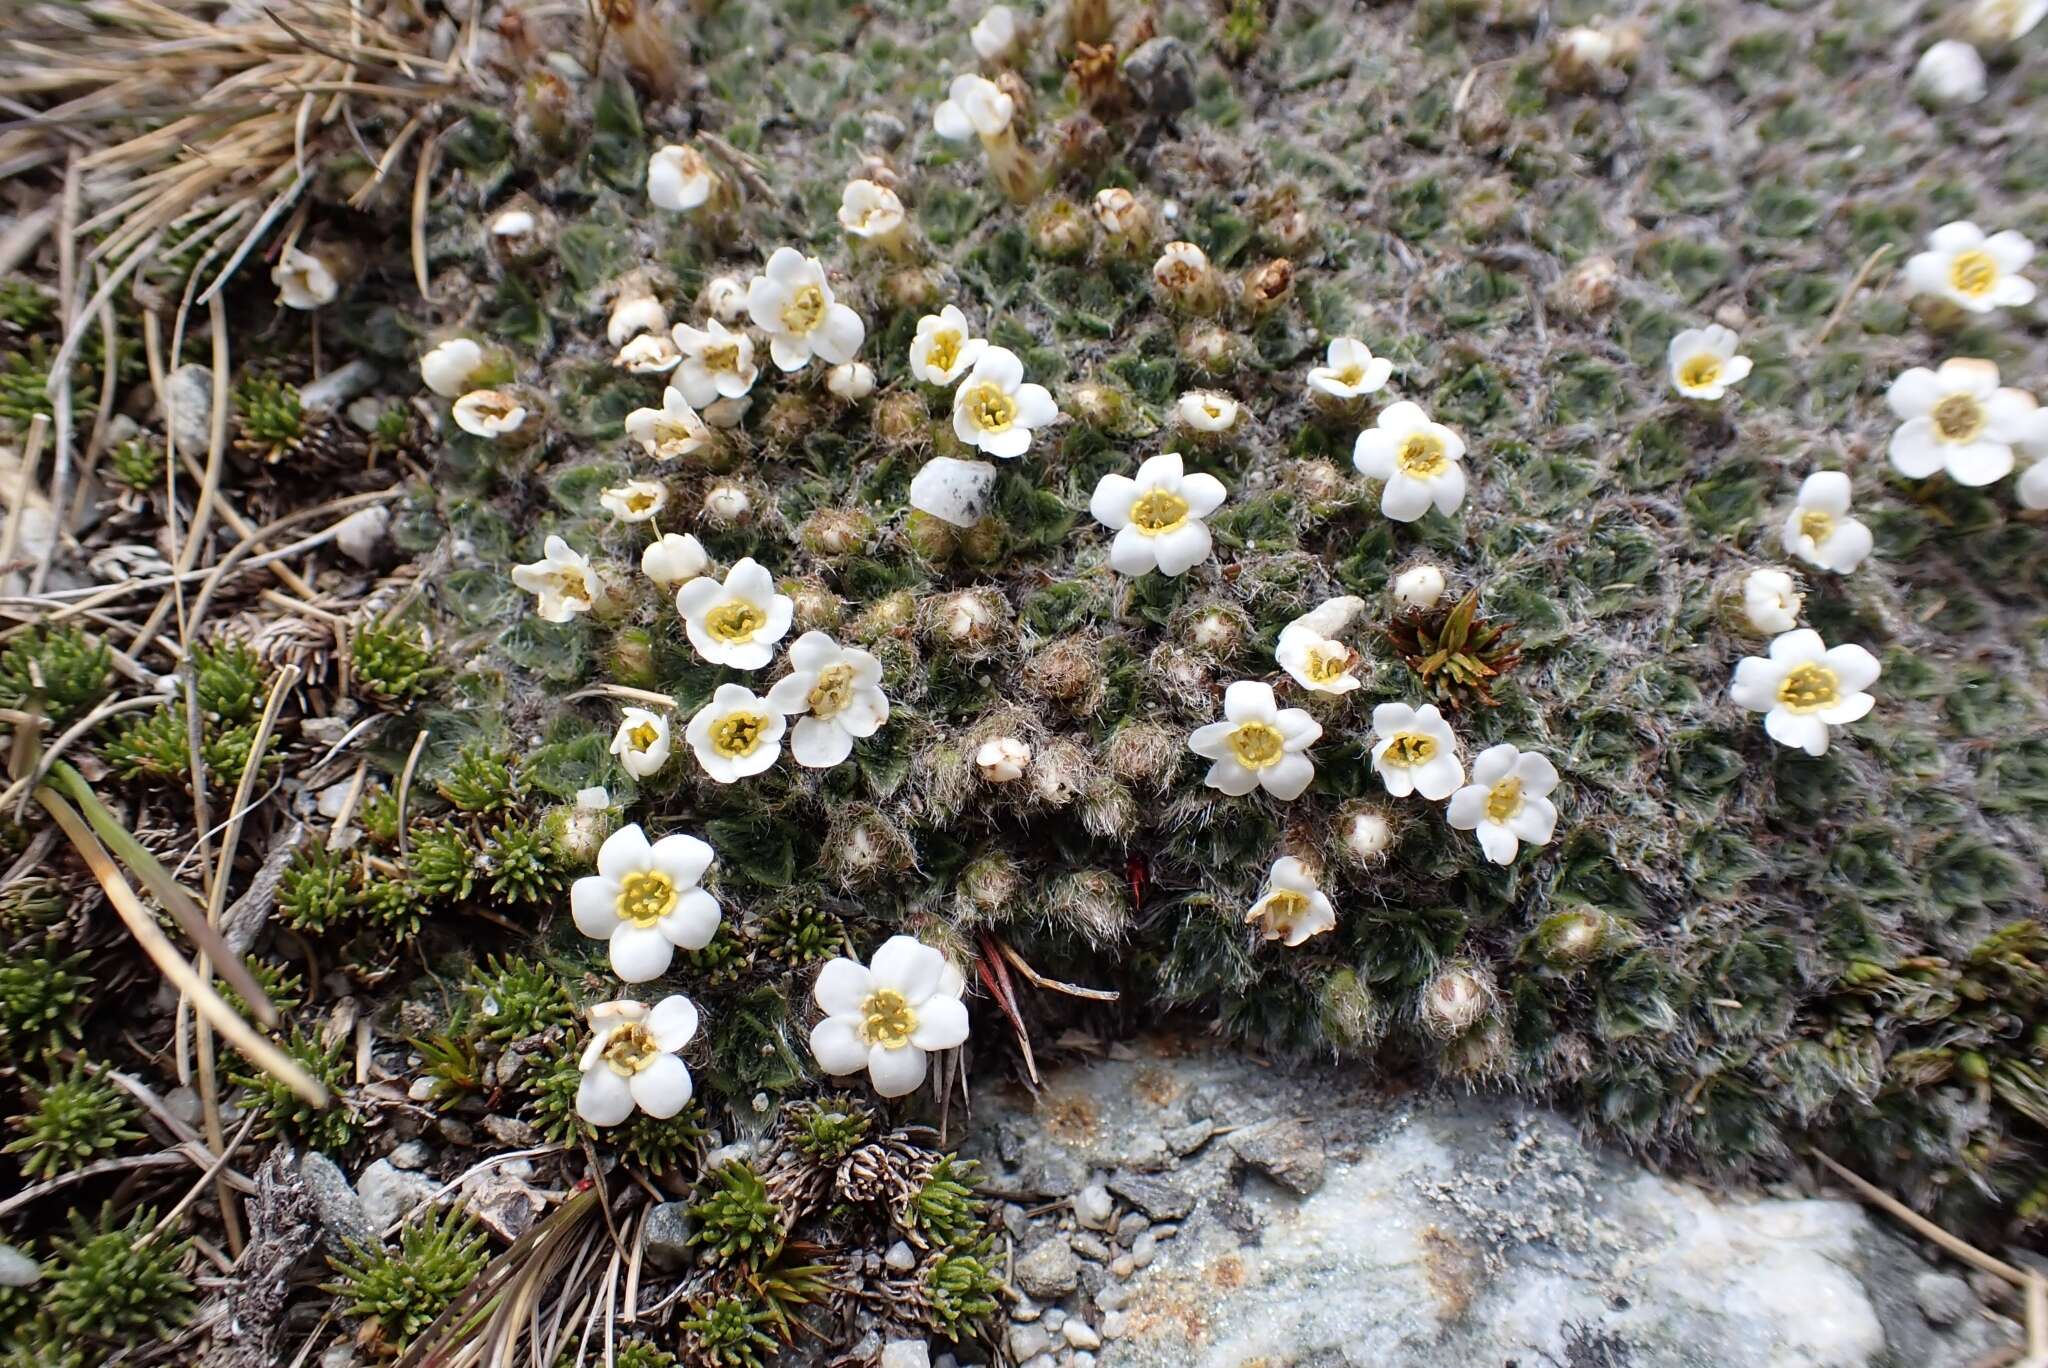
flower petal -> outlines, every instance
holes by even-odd
[[[628,1086],[634,1101],[642,1111],[657,1119],[666,1119],[677,1115],[689,1102],[693,1093],[693,1082],[688,1069],[681,1058],[671,1052],[660,1055],[628,1080]]]
[[[651,860],[651,847],[639,823],[631,823],[621,828],[606,839],[600,848],[597,860],[598,873],[609,880],[621,881],[626,873],[648,870]]]
[[[940,952],[907,935],[895,935],[885,942],[872,957],[870,970],[875,987],[897,990],[911,1003],[921,1002],[935,991],[940,980],[945,961]]]
[[[868,1065],[871,1084],[878,1095],[890,1098],[904,1096],[916,1091],[923,1083],[927,1070],[927,1053],[914,1045],[905,1045],[893,1051],[877,1044],[868,1051]]]
[[[571,888],[572,918],[579,931],[594,939],[607,939],[621,922],[616,910],[619,886],[616,881],[600,876],[587,876],[575,880]]]
[[[694,1038],[699,1024],[698,1009],[689,997],[680,994],[671,994],[663,999],[650,1010],[646,1024],[658,1047],[664,1051],[673,1052],[681,1050]]]
[[[791,735],[791,755],[801,766],[822,769],[834,767],[849,758],[853,745],[853,737],[837,721],[804,716],[796,724]]]
[[[651,862],[654,868],[665,874],[680,888],[699,884],[715,858],[712,847],[701,839],[685,833],[672,833],[654,842],[651,848]]]
[[[1283,801],[1290,801],[1300,796],[1314,780],[1315,772],[1313,763],[1304,753],[1291,753],[1283,756],[1280,760],[1258,772],[1259,781],[1270,794]]]
[[[868,969],[855,960],[842,956],[830,960],[821,968],[813,989],[813,998],[826,1013],[836,1016],[857,1016],[862,1009],[862,1005],[873,990],[872,979]]]
[[[918,1022],[910,1038],[912,1044],[921,1050],[932,1051],[956,1047],[968,1038],[970,1026],[968,1011],[958,998],[935,994],[916,1008]]]
[[[626,1079],[607,1065],[600,1064],[583,1074],[577,1091],[576,1108],[578,1116],[593,1126],[608,1127],[622,1123],[633,1113],[634,1100]]]
[[[866,1067],[868,1056],[867,1047],[860,1039],[855,1026],[856,1017],[830,1016],[821,1021],[813,1028],[810,1038],[811,1051],[820,1068],[831,1075],[844,1075],[857,1072]]]
[[[1137,483],[1130,477],[1115,472],[1102,477],[1090,498],[1090,513],[1098,523],[1112,530],[1121,530],[1129,524],[1131,507],[1138,495]]]
[[[665,973],[673,958],[675,946],[658,928],[622,923],[610,936],[610,961],[614,971],[622,981],[629,983],[647,982]]]
[[[716,898],[701,888],[691,888],[680,896],[675,907],[656,924],[663,936],[679,948],[690,950],[702,949],[714,939],[721,920],[721,911]]]

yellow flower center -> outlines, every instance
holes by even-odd
[[[662,1053],[648,1028],[639,1022],[624,1024],[613,1031],[601,1052],[603,1060],[618,1074],[629,1077],[648,1068]]]
[[[1489,789],[1485,807],[1485,814],[1488,820],[1495,823],[1505,823],[1518,813],[1523,806],[1522,783],[1520,779],[1511,775],[1495,784]]]
[[[862,1005],[862,1036],[865,1043],[894,1050],[907,1044],[918,1023],[917,1014],[899,991],[881,988],[869,996]]]
[[[736,373],[739,368],[739,347],[737,343],[726,343],[707,347],[702,353],[701,360],[707,370]]]
[[[1802,512],[1799,518],[1799,528],[1801,535],[1818,546],[1826,542],[1834,530],[1835,520],[1833,516],[1825,511],[1808,509]]]
[[[710,737],[712,746],[720,754],[730,759],[737,759],[750,754],[760,745],[768,719],[763,714],[746,711],[734,711],[721,718],[711,726]]]
[[[616,901],[616,911],[622,919],[642,927],[651,926],[672,911],[679,897],[672,879],[658,871],[635,871],[624,875]]]
[[[1713,385],[1721,376],[1723,367],[1722,359],[1713,353],[1698,353],[1683,362],[1679,369],[1680,383],[1689,388],[1702,388]]]
[[[1341,679],[1346,675],[1350,662],[1350,652],[1345,648],[1314,647],[1309,650],[1305,671],[1311,681],[1320,684],[1329,684]]]
[[[782,309],[781,318],[787,330],[797,334],[806,334],[818,327],[826,313],[827,301],[821,288],[814,284],[806,284],[795,291]]]
[[[1175,530],[1186,522],[1190,506],[1187,500],[1174,492],[1163,489],[1152,489],[1140,494],[1133,503],[1130,513],[1130,522],[1146,535],[1158,535]]]
[[[557,596],[574,601],[587,601],[589,597],[588,583],[583,573],[576,569],[562,568],[552,572],[548,577]]]
[[[654,493],[643,490],[635,490],[628,493],[624,501],[628,510],[635,513],[646,512],[657,506],[658,498]]]
[[[1254,911],[1253,918],[1263,923],[1267,929],[1281,939],[1290,937],[1296,923],[1310,909],[1310,900],[1307,895],[1293,889],[1277,889],[1267,894]]]
[[[853,686],[854,672],[851,666],[838,662],[820,672],[818,681],[807,696],[812,715],[821,718],[830,718],[844,711],[850,703]]]
[[[962,346],[962,335],[953,329],[932,333],[927,360],[930,367],[941,372],[950,372],[959,359]]]
[[[1383,763],[1401,767],[1409,767],[1425,763],[1434,757],[1438,749],[1437,739],[1425,734],[1412,732],[1400,732],[1391,738],[1382,756]]]
[[[1450,464],[1443,441],[1434,433],[1421,431],[1412,433],[1404,438],[1396,454],[1396,463],[1402,473],[1418,479],[1427,479],[1442,474]]]
[[[641,722],[630,729],[627,734],[627,740],[631,748],[637,751],[646,751],[656,744],[660,735],[659,729],[652,722]]]
[[[1362,382],[1365,372],[1363,365],[1357,363],[1353,363],[1342,368],[1335,373],[1334,378],[1339,384],[1348,387],[1355,387]]]
[[[1958,254],[1951,262],[1949,274],[1952,287],[1958,292],[1973,299],[1980,298],[1989,293],[1998,280],[1998,265],[1988,252],[1980,249],[1971,249]]]
[[[1839,679],[1833,670],[1815,661],[1795,666],[1783,679],[1777,691],[1778,701],[1794,713],[1803,714],[1815,712],[1833,705],[1839,700]]]
[[[706,615],[705,628],[713,637],[723,642],[732,643],[750,640],[765,624],[767,615],[749,601],[735,599],[722,602],[712,607]]]
[[[1000,387],[990,382],[982,382],[974,387],[965,400],[967,411],[973,424],[985,432],[998,433],[1006,431],[1012,426],[1016,415],[1016,403]]]
[[[1239,762],[1248,769],[1261,769],[1277,763],[1285,753],[1284,737],[1277,728],[1265,722],[1252,721],[1241,724],[1230,733],[1228,743]]]
[[[1982,406],[1973,395],[1959,393],[1946,396],[1936,404],[1931,416],[1936,433],[1942,441],[1957,444],[1968,442],[1976,438],[1986,425],[1986,415]]]

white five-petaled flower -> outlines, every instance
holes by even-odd
[[[998,137],[1008,130],[1015,112],[1014,101],[993,82],[976,74],[963,74],[953,78],[947,98],[934,109],[933,126],[939,136],[950,141],[963,142],[976,137],[986,139]]]
[[[779,593],[771,573],[748,556],[733,564],[723,582],[704,574],[692,579],[677,590],[676,605],[685,622],[686,634],[701,659],[748,671],[768,665],[775,645],[787,632],[793,620],[794,604],[789,596]]]
[[[1770,643],[1767,657],[1746,657],[1738,663],[1731,689],[1732,700],[1746,710],[1765,713],[1766,733],[1780,743],[1819,757],[1829,748],[1830,727],[1857,721],[1869,713],[1875,701],[1866,690],[1879,678],[1880,664],[1868,650],[1856,644],[1827,648],[1818,631],[1803,628],[1780,635]]]
[[[902,230],[906,221],[904,206],[894,191],[872,180],[854,178],[844,187],[837,217],[842,228],[848,233],[861,238],[886,238]]]
[[[1235,398],[1213,391],[1187,391],[1177,399],[1176,412],[1180,421],[1191,430],[1202,433],[1225,433],[1236,427],[1242,416],[1242,407]]]
[[[626,1121],[636,1108],[660,1120],[679,1114],[693,1096],[693,1080],[679,1052],[692,1040],[698,1027],[698,1010],[685,995],[669,995],[651,1008],[627,998],[594,1005],[588,1013],[593,1035],[580,1060],[581,1079],[576,1098],[577,1115],[593,1126],[610,1127]]]
[[[784,716],[742,684],[722,684],[707,703],[692,716],[686,727],[686,737],[703,769],[718,783],[728,783],[766,771],[779,756],[786,723]]]
[[[887,1098],[911,1094],[925,1081],[928,1053],[957,1047],[967,1039],[971,1022],[961,1001],[966,982],[941,952],[907,935],[896,935],[879,947],[868,966],[846,957],[835,958],[822,967],[814,987],[814,998],[826,1015],[813,1029],[809,1043],[814,1057],[825,1072],[842,1077],[866,1069],[875,1092]]]
[[[820,261],[786,246],[775,250],[761,274],[753,277],[748,286],[748,310],[755,324],[768,334],[772,359],[782,371],[799,371],[815,356],[833,365],[851,360],[865,339],[865,327],[859,316],[847,305],[837,302]]]
[[[1803,599],[1790,572],[1776,567],[1761,567],[1750,572],[1743,581],[1743,614],[1750,626],[1759,633],[1773,636],[1795,628]]]
[[[1560,780],[1553,763],[1541,753],[1520,751],[1515,745],[1502,743],[1482,751],[1473,761],[1470,784],[1452,794],[1446,813],[1449,824],[1459,830],[1474,830],[1484,853],[1494,864],[1507,865],[1514,860],[1520,843],[1541,846],[1551,841],[1558,814],[1549,796]]]
[[[1111,567],[1120,574],[1138,576],[1154,570],[1173,578],[1209,557],[1213,541],[1205,520],[1228,496],[1220,480],[1206,473],[1185,474],[1180,454],[1168,451],[1142,462],[1134,478],[1116,473],[1104,474],[1090,498],[1090,513],[1100,524],[1116,533],[1109,556]]]
[[[614,360],[614,365],[630,374],[665,374],[675,369],[682,359],[681,352],[673,340],[665,334],[651,332],[640,334],[627,342],[620,348]]]
[[[974,25],[970,31],[970,40],[977,53],[983,60],[993,62],[1001,60],[1015,47],[1019,34],[1019,28],[1014,12],[1007,6],[999,4],[990,7]]]
[[[1870,553],[1874,539],[1868,526],[1849,515],[1852,489],[1848,475],[1839,471],[1823,471],[1810,474],[1801,486],[1793,508],[1784,524],[1782,539],[1786,551],[1815,566],[1844,574],[1854,571]]]
[[[1928,237],[1927,249],[1908,259],[1904,278],[1915,292],[1944,298],[1971,312],[1984,313],[1999,307],[2026,305],[2036,297],[2036,286],[2021,273],[2034,255],[2035,247],[2023,234],[2008,230],[1987,236],[1975,223],[1955,220],[1936,229]]]
[[[1297,947],[1314,936],[1330,931],[1335,925],[1334,908],[1304,864],[1294,856],[1282,856],[1272,864],[1264,891],[1246,912],[1246,922],[1257,926],[1263,941],[1281,940],[1289,947]]]
[[[1903,421],[1888,444],[1892,466],[1906,476],[1923,479],[1943,470],[1959,484],[1983,487],[2007,475],[2015,464],[2014,446],[2031,434],[2039,407],[2033,396],[2016,388],[2000,388],[1997,364],[1975,358],[1951,358],[1933,370],[1917,366],[1902,373],[1887,390],[1887,404]]]
[[[518,565],[511,570],[511,578],[517,587],[538,597],[537,613],[545,622],[566,622],[574,615],[590,611],[599,589],[598,581],[587,557],[575,551],[560,536],[550,536],[545,539],[543,559]]]
[[[705,572],[710,563],[709,555],[693,534],[667,533],[649,545],[642,553],[641,565],[643,573],[661,589],[667,590],[678,583],[696,578]]]
[[[938,314],[921,316],[909,352],[910,370],[916,378],[930,384],[944,386],[953,384],[979,360],[989,345],[984,338],[971,336],[965,316],[957,306],[947,304]]]
[[[1351,337],[1339,337],[1329,342],[1324,365],[1312,368],[1307,376],[1310,390],[1341,400],[1348,400],[1378,391],[1386,385],[1392,373],[1392,363],[1384,357],[1375,357],[1364,342]]]
[[[610,746],[610,752],[618,757],[623,768],[636,779],[656,773],[670,757],[672,746],[670,723],[665,715],[637,707],[627,707]]]
[[[1342,695],[1358,688],[1361,682],[1353,671],[1360,662],[1356,652],[1335,638],[1364,608],[1363,599],[1351,596],[1331,598],[1283,627],[1276,645],[1276,661],[1297,683],[1315,692]]]
[[[656,481],[640,480],[629,480],[620,485],[602,490],[599,497],[601,505],[621,522],[634,523],[648,521],[657,516],[667,503],[668,496],[666,487]]]
[[[449,399],[459,398],[470,389],[469,381],[483,367],[485,359],[482,347],[472,339],[457,336],[439,343],[422,356],[420,366],[422,380],[433,393]]]
[[[598,852],[596,874],[577,879],[571,887],[572,916],[577,928],[586,936],[607,941],[610,965],[620,979],[631,984],[649,981],[666,972],[677,948],[696,950],[710,944],[722,919],[717,901],[699,885],[714,859],[712,847],[694,836],[676,832],[651,842],[636,822],[609,835]]]
[[[674,212],[688,212],[704,206],[718,186],[718,176],[703,155],[691,147],[671,143],[660,148],[650,158],[647,170],[647,188],[650,201],[658,208]]]
[[[1381,502],[1382,513],[1394,521],[1411,522],[1421,517],[1433,503],[1446,516],[1460,507],[1466,490],[1466,476],[1460,463],[1466,447],[1462,438],[1450,428],[1432,421],[1419,405],[1406,400],[1394,403],[1379,415],[1375,427],[1361,432],[1354,446],[1353,464],[1360,474],[1385,481]]]
[[[1055,422],[1060,411],[1045,386],[1023,382],[1022,361],[1007,348],[990,346],[983,351],[954,394],[953,427],[958,439],[997,458],[1017,458],[1030,448],[1034,430]]]
[[[1271,685],[1254,681],[1237,681],[1225,690],[1224,720],[1199,727],[1190,735],[1189,746],[1195,753],[1213,761],[1204,782],[1231,796],[1242,796],[1262,787],[1278,799],[1289,800],[1299,796],[1314,779],[1314,765],[1305,752],[1321,737],[1322,727],[1305,709],[1278,707]]]
[[[809,631],[793,643],[788,656],[792,672],[772,686],[766,699],[780,714],[798,716],[790,737],[791,754],[798,763],[809,768],[831,768],[847,759],[855,740],[871,736],[889,719],[889,703],[881,687],[882,667],[875,657],[863,649],[840,646],[826,632]]]
[[[625,435],[641,444],[647,454],[663,459],[678,459],[700,449],[710,438],[709,428],[679,388],[672,384],[665,388],[662,408],[639,408],[628,414],[624,423]]]
[[[1418,709],[1402,703],[1383,703],[1374,709],[1372,727],[1375,740],[1370,755],[1372,766],[1381,777],[1389,795],[1401,798],[1417,792],[1430,801],[1442,801],[1463,784],[1465,775],[1454,732],[1433,703]]]
[[[702,410],[722,398],[737,399],[749,394],[757,376],[753,338],[743,330],[732,331],[714,317],[701,330],[684,323],[675,324],[671,334],[681,358],[672,382],[690,405]]]
[[[1686,329],[1673,336],[1667,350],[1667,362],[1673,387],[1683,396],[1710,402],[1720,399],[1728,389],[1748,376],[1752,369],[1751,359],[1736,352],[1740,341],[1732,330],[1717,324],[1703,329]]]
[[[314,310],[332,302],[338,295],[340,283],[325,261],[314,253],[295,247],[284,253],[272,270],[272,280],[278,286],[280,303],[297,310]]]
[[[453,403],[451,414],[458,427],[471,435],[492,440],[516,433],[524,426],[529,416],[529,410],[519,397],[508,391],[496,389],[479,389],[465,393]]]

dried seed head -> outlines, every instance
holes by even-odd
[[[1099,642],[1092,637],[1070,636],[1048,643],[1028,659],[1022,672],[1022,681],[1026,688],[1054,703],[1071,716],[1091,716],[1101,707],[1106,689]]]
[[[1602,313],[1614,303],[1621,272],[1612,257],[1593,256],[1585,259],[1564,275],[1553,288],[1556,302],[1567,311],[1583,317]]]
[[[1041,255],[1056,259],[1071,258],[1085,253],[1093,239],[1093,227],[1088,217],[1073,201],[1062,196],[1054,199],[1034,216],[1031,225],[1031,239],[1034,249]]]
[[[931,425],[924,399],[913,392],[899,390],[883,394],[872,406],[871,426],[877,440],[889,447],[899,451],[922,447],[930,441]]]
[[[804,578],[788,584],[785,589],[793,601],[795,627],[800,631],[830,629],[836,627],[844,618],[844,602],[823,581],[815,578]]]
[[[1274,258],[1248,271],[1242,287],[1241,297],[1247,310],[1254,316],[1266,315],[1281,306],[1292,294],[1295,278],[1293,263],[1285,258]]]
[[[1211,376],[1223,375],[1234,369],[1238,362],[1242,344],[1235,335],[1216,323],[1197,323],[1185,330],[1180,337],[1181,352],[1185,360],[1198,371]]]
[[[874,521],[867,513],[856,509],[821,508],[814,511],[799,528],[799,536],[806,549],[822,557],[839,557],[863,551],[874,531]]]
[[[1348,805],[1338,813],[1336,825],[1342,849],[1351,861],[1361,867],[1378,863],[1394,845],[1395,834],[1387,813],[1378,807],[1362,802]]]
[[[1127,783],[1155,786],[1172,774],[1184,751],[1184,736],[1153,723],[1134,720],[1119,728],[1108,740],[1106,758],[1112,773]]]
[[[1491,1014],[1496,1007],[1497,993],[1492,975],[1482,967],[1464,961],[1454,961],[1442,967],[1425,987],[1418,1003],[1418,1011],[1423,1028],[1439,1038],[1448,1039],[1463,1035]]]

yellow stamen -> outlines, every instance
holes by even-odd
[[[1343,678],[1347,673],[1350,663],[1350,651],[1342,648],[1327,650],[1323,648],[1310,648],[1306,665],[1306,672],[1312,683],[1329,684]]]
[[[714,638],[729,643],[750,640],[766,623],[766,614],[754,605],[743,600],[733,599],[716,604],[706,615],[705,628]]]
[[[1140,494],[1133,504],[1130,513],[1130,522],[1146,535],[1158,535],[1173,531],[1186,523],[1190,505],[1186,499],[1175,493],[1162,489],[1153,489]]]
[[[1822,510],[1809,509],[1802,512],[1799,518],[1799,529],[1802,536],[1810,540],[1817,546],[1824,544],[1832,534],[1835,524],[1834,516]]]
[[[787,331],[798,334],[806,334],[818,327],[826,314],[827,304],[823,291],[816,284],[806,284],[795,291],[782,310],[781,318]]]
[[[648,1028],[643,1024],[635,1022],[618,1027],[610,1036],[601,1053],[604,1060],[615,1072],[629,1077],[644,1070],[656,1061],[662,1053]]]
[[[1511,775],[1494,784],[1489,790],[1485,806],[1485,815],[1489,821],[1499,824],[1504,824],[1517,814],[1523,806],[1522,784],[1519,778]]]
[[[1969,442],[1977,437],[1986,425],[1987,418],[1983,407],[1975,397],[1968,394],[1959,393],[1946,396],[1936,404],[1931,416],[1936,433],[1942,441],[1957,444]]]
[[[962,339],[957,331],[947,330],[932,334],[927,358],[929,366],[941,372],[949,372],[957,362],[961,351]]]
[[[636,871],[624,875],[616,901],[616,911],[622,919],[642,927],[651,926],[673,910],[679,895],[673,881],[660,871]]]
[[[731,760],[749,755],[759,746],[764,735],[767,719],[763,714],[745,711],[735,711],[724,716],[712,724],[710,737],[714,750]]]
[[[739,347],[737,342],[707,347],[702,354],[702,364],[709,370],[725,372],[737,372],[739,368]]]
[[[830,665],[820,673],[818,681],[807,697],[812,715],[821,718],[830,718],[844,711],[850,705],[854,674],[852,667],[843,663]]]
[[[1285,754],[1285,740],[1281,732],[1272,725],[1257,720],[1241,724],[1229,734],[1228,743],[1239,762],[1248,769],[1261,769],[1277,763]]]
[[[865,1043],[896,1050],[907,1044],[918,1023],[917,1015],[900,992],[892,989],[880,989],[869,996],[862,1005],[862,1037]]]
[[[1382,756],[1383,763],[1404,767],[1424,764],[1434,757],[1438,749],[1437,739],[1425,734],[1410,732],[1401,732],[1393,736]]]
[[[1396,463],[1401,472],[1415,478],[1425,479],[1440,475],[1450,464],[1444,443],[1436,434],[1425,431],[1417,431],[1404,438],[1396,454]]]
[[[1995,286],[1999,274],[1997,264],[1989,253],[1981,249],[1971,249],[1958,254],[1951,262],[1949,275],[1952,287],[1959,293],[1974,299],[1987,295]]]
[[[637,751],[645,751],[655,745],[660,735],[658,728],[652,722],[643,722],[636,725],[627,732],[627,739],[630,747]]]
[[[1013,424],[1016,414],[1016,403],[1000,387],[990,382],[981,382],[966,397],[967,411],[972,422],[984,432],[1000,433],[1008,430]]]
[[[1254,908],[1246,920],[1259,922],[1277,938],[1286,939],[1290,937],[1297,921],[1310,910],[1310,900],[1307,895],[1293,889],[1275,889],[1266,895]]]
[[[1787,673],[1777,691],[1778,701],[1796,714],[1808,714],[1833,706],[1839,699],[1839,678],[1833,670],[1817,662],[1808,662],[1797,666]]]
[[[1723,364],[1721,358],[1711,353],[1698,353],[1683,362],[1679,369],[1680,384],[1688,388],[1704,388],[1715,384],[1722,374]]]

